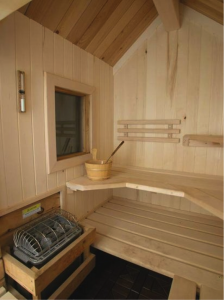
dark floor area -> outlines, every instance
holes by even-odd
[[[91,250],[96,256],[96,267],[75,292],[71,295],[70,299],[168,299],[169,292],[172,284],[172,279],[154,272],[105,253],[98,250]]]

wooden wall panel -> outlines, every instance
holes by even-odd
[[[123,57],[119,68],[115,67],[114,82],[114,146],[118,144],[117,138],[117,120],[128,119],[181,119],[181,125],[176,127],[181,128],[181,142],[177,144],[126,142],[114,157],[114,163],[118,164],[197,173],[217,175],[222,175],[222,167],[223,163],[222,149],[210,148],[182,147],[182,137],[186,134],[204,134],[223,135],[222,125],[223,119],[223,87],[221,83],[223,79],[223,49],[220,31],[216,33],[210,29],[210,19],[204,20],[203,26],[183,16],[182,25],[180,30],[168,33],[164,31],[163,26],[159,25],[151,36],[139,44],[132,56]],[[147,199],[152,203],[195,212],[207,213],[185,199],[179,199],[169,196],[150,194]],[[114,190],[114,195],[131,198],[130,194],[135,192]]]
[[[1,40],[0,49],[0,156],[1,167],[0,174],[0,207],[1,213],[14,207],[18,208],[23,203],[35,202],[35,198],[53,192],[60,187],[64,189],[66,181],[83,175],[85,171],[83,165],[72,168],[48,175],[46,169],[44,113],[44,84],[43,75],[45,71],[96,86],[96,90],[93,96],[93,107],[96,113],[97,120],[94,119],[94,147],[98,148],[99,154],[103,159],[109,156],[113,149],[113,73],[111,67],[63,38],[17,12],[4,20],[0,23],[0,36]],[[112,195],[112,191],[104,192],[99,192],[93,197],[89,194],[75,193],[69,196],[69,204],[73,209],[78,209],[78,215],[83,215],[89,210],[93,209],[94,205],[98,205]],[[17,105],[16,74],[17,68],[26,72],[27,113],[19,114]],[[87,200],[87,206],[82,204]],[[107,120],[112,120],[108,124]],[[73,199],[75,204],[72,204]]]
[[[30,20],[30,29],[31,33],[30,37],[31,61],[31,97],[32,101],[33,123],[33,135],[34,139],[33,142],[34,152],[35,176],[36,190],[36,194],[41,194],[47,191],[46,159],[45,141],[44,124],[44,101],[43,96],[44,90],[44,86],[42,78],[43,74],[43,48],[42,44],[43,38],[43,29],[34,21]]]
[[[12,206],[16,203],[22,202],[23,198],[21,169],[20,158],[19,138],[18,121],[17,106],[16,83],[16,52],[15,19],[15,15],[13,14],[1,21],[0,32],[0,55],[1,77],[1,89],[0,93],[1,109],[1,117],[2,135],[3,149],[4,165],[7,199],[1,199],[6,206]]]
[[[34,168],[33,149],[32,114],[31,79],[30,45],[30,22],[28,18],[24,18],[22,14],[15,12],[16,43],[15,47],[16,51],[16,70],[20,70],[25,72],[26,100],[26,106],[27,112],[24,114],[18,114],[18,120],[19,140],[20,148],[21,172],[23,188],[23,198],[30,198],[36,194],[35,185],[35,173]]]

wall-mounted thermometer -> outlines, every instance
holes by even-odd
[[[18,92],[19,108],[19,112],[23,112],[22,113],[26,112],[26,108],[25,93],[25,72],[21,71],[17,71],[18,85]]]

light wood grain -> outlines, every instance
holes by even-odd
[[[90,254],[88,258],[82,263],[80,267],[78,267],[76,271],[74,271],[58,289],[48,298],[52,299],[67,299],[76,288],[80,285],[87,275],[92,271],[95,266],[95,255],[91,254]]]
[[[223,136],[202,135],[185,135],[183,138],[183,144],[184,146],[195,147],[223,147]]]
[[[5,0],[1,0],[0,3],[0,20],[4,19],[6,17],[10,14],[14,12],[32,0],[15,0],[9,1]]]
[[[43,266],[39,269],[34,267],[30,269],[21,263],[6,251],[5,251],[3,256],[5,268],[5,270],[8,275],[19,283],[36,298],[40,298],[41,293],[46,286],[47,286],[61,273],[78,257],[82,254],[84,250],[90,247],[94,240],[95,234],[95,228],[85,227],[82,229],[84,230],[83,234],[70,244],[58,254],[49,261]],[[82,270],[81,265],[75,274],[78,275],[77,273]],[[87,267],[87,271],[91,269],[93,264]],[[86,265],[88,266],[88,264],[84,264],[84,270]],[[83,275],[86,275],[85,271]],[[83,277],[82,274],[80,279]]]
[[[19,138],[17,104],[16,97],[17,93],[16,88],[16,79],[15,75],[16,69],[16,50],[15,19],[15,15],[13,14],[1,22],[0,31],[1,46],[0,49],[1,79],[1,113],[2,135],[4,162],[4,170],[5,176],[2,176],[3,182],[5,177],[7,196],[7,206],[3,204],[6,207],[11,206],[16,203],[22,202],[23,198],[22,186],[21,165],[20,161]],[[5,201],[4,198],[0,200]]]
[[[204,15],[212,19],[221,24],[223,24],[223,2],[218,0],[207,1],[205,0],[198,0],[194,1],[190,0],[181,0],[181,2]]]
[[[196,287],[197,289],[196,283],[184,278],[175,275],[172,283],[171,288],[168,299],[195,299],[196,295]]]
[[[186,231],[178,226],[170,228],[166,223],[163,229],[161,220],[156,224],[154,228],[150,228],[151,221],[146,226],[146,216],[130,216],[128,210],[128,201],[126,200],[125,204],[119,213],[110,206],[114,200],[112,200],[102,207],[97,209],[93,214],[89,215],[83,223],[91,226],[95,226],[97,231],[97,236],[93,246],[111,254],[171,277],[180,276],[193,281],[198,285],[205,284],[211,287],[215,284],[219,290],[222,288],[222,280],[220,275],[222,272],[222,265],[223,255],[220,251],[221,259],[217,260],[217,264],[212,260],[210,254],[203,252],[203,248],[207,244],[208,240],[198,244],[202,233],[199,230],[197,233],[197,225],[194,230]],[[212,256],[222,249],[221,243],[217,248],[210,249]],[[210,241],[214,238],[213,243],[217,237],[215,234]],[[186,239],[186,242],[182,243],[181,238]],[[145,212],[143,204],[141,210]],[[197,215],[194,220],[197,221]],[[167,231],[164,232],[165,226]],[[165,211],[164,207],[162,210]]]
[[[113,119],[111,112],[113,108],[113,88],[112,68],[79,48],[75,47],[69,42],[17,12],[1,22],[0,31],[1,41],[0,54],[1,66],[0,75],[0,103],[1,107],[0,154],[1,165],[0,172],[0,213],[3,215],[47,196],[57,191],[62,191],[66,181],[84,173],[81,165],[74,168],[69,164],[63,172],[48,174],[46,170],[45,135],[43,84],[43,71],[70,79],[74,79],[81,84],[95,85],[97,90],[94,95],[93,104],[97,116],[94,120],[93,137],[98,139],[94,142],[97,148],[102,148],[101,153],[103,157],[109,156],[113,149],[113,125],[112,121],[104,129],[101,125],[101,119]],[[28,112],[22,115],[17,114],[16,85],[16,72],[17,67],[26,68],[27,98]],[[112,195],[112,191],[98,193],[99,200],[91,203],[90,197],[85,194],[76,198],[77,205],[79,197],[88,203],[87,207],[79,206],[80,216],[86,214],[87,210],[91,210],[94,206]],[[45,11],[50,9],[52,2],[40,1],[33,1],[26,12],[33,16],[34,10],[38,9],[37,20],[41,19]],[[108,105],[101,105],[106,98]],[[97,81],[94,76],[98,71]],[[25,51],[26,55],[22,55]]]
[[[181,177],[173,175],[160,174],[151,172],[135,172],[127,168],[125,172],[112,170],[111,178],[110,178],[105,181],[99,181],[95,182],[90,180],[85,176],[66,183],[67,187],[73,190],[82,190],[80,191],[102,189],[119,188],[128,187],[126,188],[136,189],[164,194],[175,196],[183,197],[209,211],[220,218],[223,218],[223,209],[222,186],[222,180],[217,179],[212,182],[208,180],[204,179],[185,177]],[[212,191],[218,189],[221,193],[219,194],[215,193],[214,195]],[[206,191],[209,190],[209,193]]]
[[[25,114],[18,114],[18,123],[19,137],[20,155],[21,165],[23,165],[23,168],[21,168],[22,184],[23,192],[23,198],[30,198],[36,194],[35,181],[35,176],[33,154],[34,150],[33,147],[32,118],[31,78],[30,45],[30,21],[17,11],[15,14],[16,38],[16,69],[21,70],[25,72],[25,85],[26,105],[27,109]]]
[[[132,141],[147,142],[151,142],[168,143],[179,143],[180,139],[176,138],[172,138],[156,137],[133,137],[135,136],[128,137],[118,136],[117,139],[121,141]]]
[[[170,0],[166,1],[158,0],[153,0],[154,3],[161,19],[162,19],[163,24],[166,31],[170,31],[177,30],[180,28],[180,18],[179,5],[179,1],[177,0]]]
[[[204,285],[202,285],[200,289],[200,299],[215,299],[213,300],[219,299],[223,299],[223,292],[222,290],[218,290]]]
[[[44,103],[43,99],[44,87],[42,78],[43,74],[43,47],[42,43],[43,39],[43,29],[36,23],[30,20],[30,28],[31,36],[30,40],[31,62],[31,74],[32,88],[31,92],[32,98],[33,116],[33,120],[32,129],[34,139],[33,144],[34,148],[33,150],[35,169],[35,176],[36,194],[40,194],[47,191],[46,161],[45,139],[44,130],[44,117],[43,113],[44,109]]]
[[[222,118],[222,94],[221,79],[223,75],[221,70],[222,62],[221,54],[223,49],[220,43],[222,39],[219,33],[218,26],[215,30],[214,22],[206,18],[200,18],[199,14],[187,8],[183,8],[181,27],[177,32],[166,33],[159,23],[150,36],[145,35],[147,47],[144,39],[134,45],[131,54],[124,55],[119,66],[115,69],[114,80],[115,84],[114,95],[115,124],[120,120],[143,119],[181,119],[181,131],[180,138],[187,134],[222,135],[222,127],[220,122]],[[139,141],[126,142],[124,147],[114,158],[114,164],[178,171],[193,173],[222,175],[222,149],[191,147],[187,149],[181,143],[175,144],[144,143]],[[143,197],[146,202],[153,204],[206,214],[205,206],[201,206],[196,203],[183,198],[173,197],[169,195],[154,194],[141,191],[134,192],[129,189],[115,189],[114,193],[131,199],[136,194],[136,201]],[[139,52],[144,58],[144,64],[138,58]],[[216,203],[215,199],[211,197],[210,201]],[[114,133],[118,126],[114,124]],[[128,126],[130,132],[134,126]],[[114,144],[116,144],[116,138],[114,134]],[[203,194],[204,200],[208,197]],[[195,199],[192,191],[191,197]],[[138,83],[140,88],[135,88]],[[139,131],[140,126],[135,126]],[[180,126],[174,126],[175,130]],[[143,83],[146,77],[146,84]]]

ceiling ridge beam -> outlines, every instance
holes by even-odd
[[[168,31],[178,30],[180,27],[180,15],[179,0],[153,0],[159,15],[163,23],[164,27],[165,30]]]

